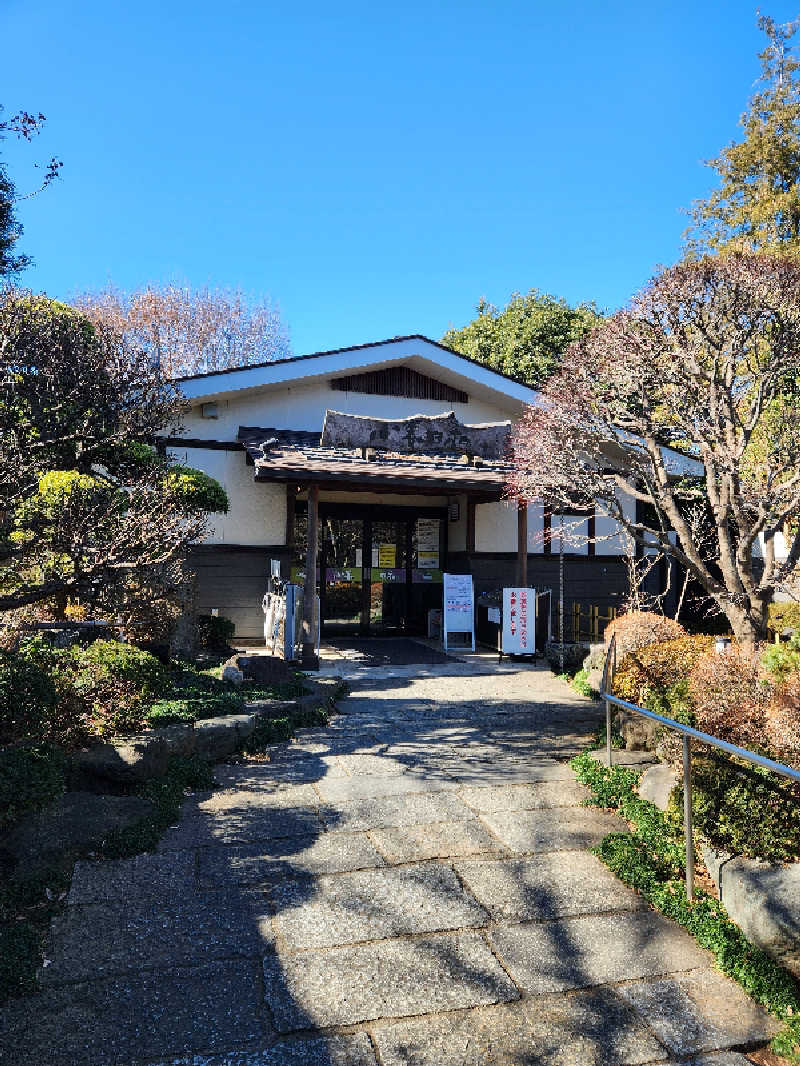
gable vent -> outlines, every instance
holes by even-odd
[[[347,376],[330,380],[330,385],[333,390],[367,394],[432,400],[453,403],[467,404],[469,400],[468,393],[419,373],[405,366],[397,366]]]

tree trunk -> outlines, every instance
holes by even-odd
[[[767,602],[756,600],[751,603],[749,610],[729,604],[722,605],[738,643],[747,649],[753,650],[758,642],[766,641],[767,619]]]

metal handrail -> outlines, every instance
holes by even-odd
[[[686,888],[688,900],[692,900],[694,895],[694,866],[695,860],[692,819],[691,785],[692,781],[690,740],[696,740],[800,783],[800,771],[755,753],[653,712],[615,696],[608,689],[616,671],[616,635],[613,634],[604,662],[601,697],[605,701],[606,717],[606,751],[608,768],[613,767],[612,728],[611,705],[616,706],[654,721],[682,735],[683,747],[683,772],[684,818],[686,853]]]

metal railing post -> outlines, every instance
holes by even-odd
[[[690,740],[689,736],[683,734],[683,774],[685,842],[686,852],[686,890],[687,898],[691,903],[694,893],[694,870],[695,860],[692,818],[692,778]]]
[[[605,702],[606,714],[606,737],[607,763],[608,767],[612,768],[612,714],[610,701],[606,698]]]

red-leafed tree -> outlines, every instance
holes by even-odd
[[[750,645],[765,635],[767,607],[777,589],[789,579],[800,558],[800,534],[794,529],[787,558],[776,557],[775,536],[787,530],[800,509],[800,426],[797,395],[800,378],[800,266],[784,259],[742,253],[677,265],[658,274],[630,304],[568,350],[561,368],[516,427],[510,496],[544,501],[555,507],[595,504],[641,545],[654,545],[686,567],[723,611],[738,639]],[[713,536],[693,519],[699,501],[707,510]],[[635,509],[625,505],[625,495],[650,506]]]

